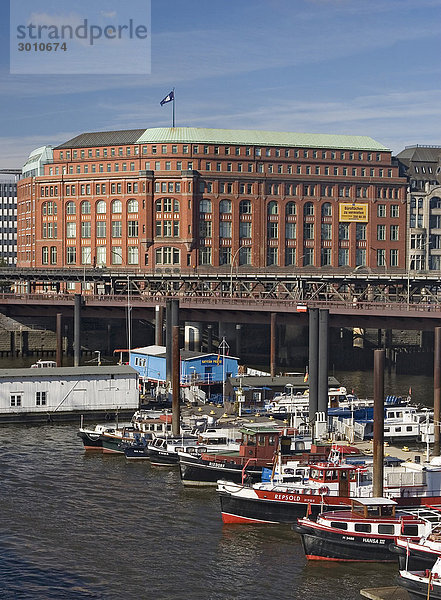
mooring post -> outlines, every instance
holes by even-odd
[[[172,332],[172,388],[172,430],[173,436],[180,436],[180,361],[179,338],[179,325],[174,325]]]
[[[318,358],[319,336],[319,312],[317,308],[309,309],[309,358],[308,362],[309,366],[308,371],[309,393],[309,421],[312,428],[314,424],[316,412],[318,411]]]
[[[57,367],[62,367],[62,350],[63,352],[62,343],[62,313],[57,313],[56,316],[56,359]]]
[[[165,334],[166,341],[166,378],[167,382],[171,382],[172,372],[172,300],[166,300],[166,336]]]
[[[213,349],[213,328],[212,324],[208,324],[207,327],[207,351],[208,353],[212,353]]]
[[[276,359],[277,331],[277,313],[271,313],[270,332],[270,372],[273,378],[276,374]]]
[[[383,473],[384,451],[384,380],[385,350],[374,350],[374,413],[373,436],[373,493],[374,497],[383,497]]]
[[[80,343],[81,321],[81,314],[82,294],[75,294],[74,299],[74,366],[78,367],[80,363],[81,348]]]
[[[434,456],[440,456],[440,433],[441,399],[441,327],[435,327],[434,344],[434,439],[433,452]]]

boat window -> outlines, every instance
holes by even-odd
[[[370,533],[371,531],[371,524],[367,523],[355,523],[354,530],[354,531],[359,532]]]
[[[396,427],[395,430],[395,432],[401,432],[401,427]]]
[[[258,445],[260,446],[264,446],[265,444],[265,436],[263,435],[259,435],[258,438]]]
[[[333,470],[327,470],[325,473],[325,481],[336,481],[338,478],[337,472]]]
[[[348,528],[348,524],[345,522],[331,522],[330,525],[333,528],[339,528],[337,529],[347,530]]]
[[[412,431],[413,427],[411,426],[407,426],[406,429],[408,431]]]
[[[388,427],[384,427],[384,431],[385,433],[389,433],[390,432],[390,428]]]
[[[379,524],[378,527],[378,533],[381,534],[387,534],[394,535],[395,531],[394,525],[390,524]]]
[[[416,525],[404,525],[402,529],[402,535],[405,536],[411,537],[418,536],[418,526]]]
[[[268,444],[271,446],[275,445],[275,441],[276,439],[275,435],[270,435],[268,439]]]

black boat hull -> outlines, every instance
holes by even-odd
[[[438,553],[419,550],[412,548],[409,549],[409,554],[407,557],[407,550],[394,544],[390,547],[390,551],[398,556],[399,569],[402,570],[417,571],[431,569],[439,556]]]
[[[433,584],[431,585],[428,593],[429,586],[427,582],[423,581],[416,581],[399,576],[398,581],[399,585],[407,590],[410,600],[427,600],[428,597],[431,600],[441,600],[441,587],[438,582],[438,584]]]
[[[354,562],[395,562],[397,557],[389,551],[389,545],[394,542],[392,537],[385,538],[364,536],[359,536],[323,530],[315,530],[314,528],[295,524],[292,529],[300,534],[306,558],[310,560],[324,560]]]
[[[190,462],[181,458],[179,462],[180,473],[181,479],[184,485],[193,486],[215,486],[218,480],[223,479],[237,483],[241,483],[243,478],[248,482],[254,483],[261,481],[262,471],[262,467],[248,465],[244,471],[243,465],[237,465],[233,463],[208,461],[200,459]]]

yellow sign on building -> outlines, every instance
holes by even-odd
[[[368,204],[352,203],[340,203],[339,206],[339,222],[368,222]]]

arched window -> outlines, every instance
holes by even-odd
[[[155,250],[155,261],[157,265],[169,265],[176,264],[176,265],[180,264],[180,251],[178,248],[170,247],[160,247]]]
[[[91,204],[90,202],[86,200],[87,201],[83,201],[81,205],[81,214],[85,215],[91,213]]]
[[[437,209],[441,208],[441,198],[437,197],[434,197],[430,199],[430,208],[433,209]]]
[[[74,202],[70,201],[66,203],[66,214],[69,215],[75,215],[76,213],[76,207]]]
[[[199,205],[199,212],[202,213],[211,213],[212,211],[212,204],[211,200],[207,199],[201,199]]]
[[[325,202],[322,206],[321,212],[322,210],[322,216],[332,216],[332,207],[330,203],[329,202]]]
[[[138,211],[138,201],[135,199],[129,199],[127,203],[127,212],[130,213],[137,213]]]
[[[232,204],[231,200],[226,199],[222,200],[221,199],[219,206],[219,210],[220,214],[227,214],[232,212]]]
[[[241,215],[246,214],[251,214],[252,210],[251,200],[242,200],[239,205],[239,212]]]
[[[278,204],[276,201],[272,201],[268,203],[267,210],[267,214],[270,215],[277,215],[278,213]]]
[[[289,216],[296,215],[296,204],[293,202],[288,202],[286,206],[286,215]]]
[[[314,206],[312,202],[306,202],[304,206],[304,216],[310,216],[314,215]]]
[[[105,214],[106,212],[106,204],[104,200],[101,200],[96,203],[96,213],[99,214]]]
[[[113,214],[117,214],[122,213],[122,204],[121,200],[115,199],[114,201],[113,199],[111,206],[112,212]]]
[[[47,215],[47,204],[49,203],[45,202],[42,205],[42,214],[43,216]]]

